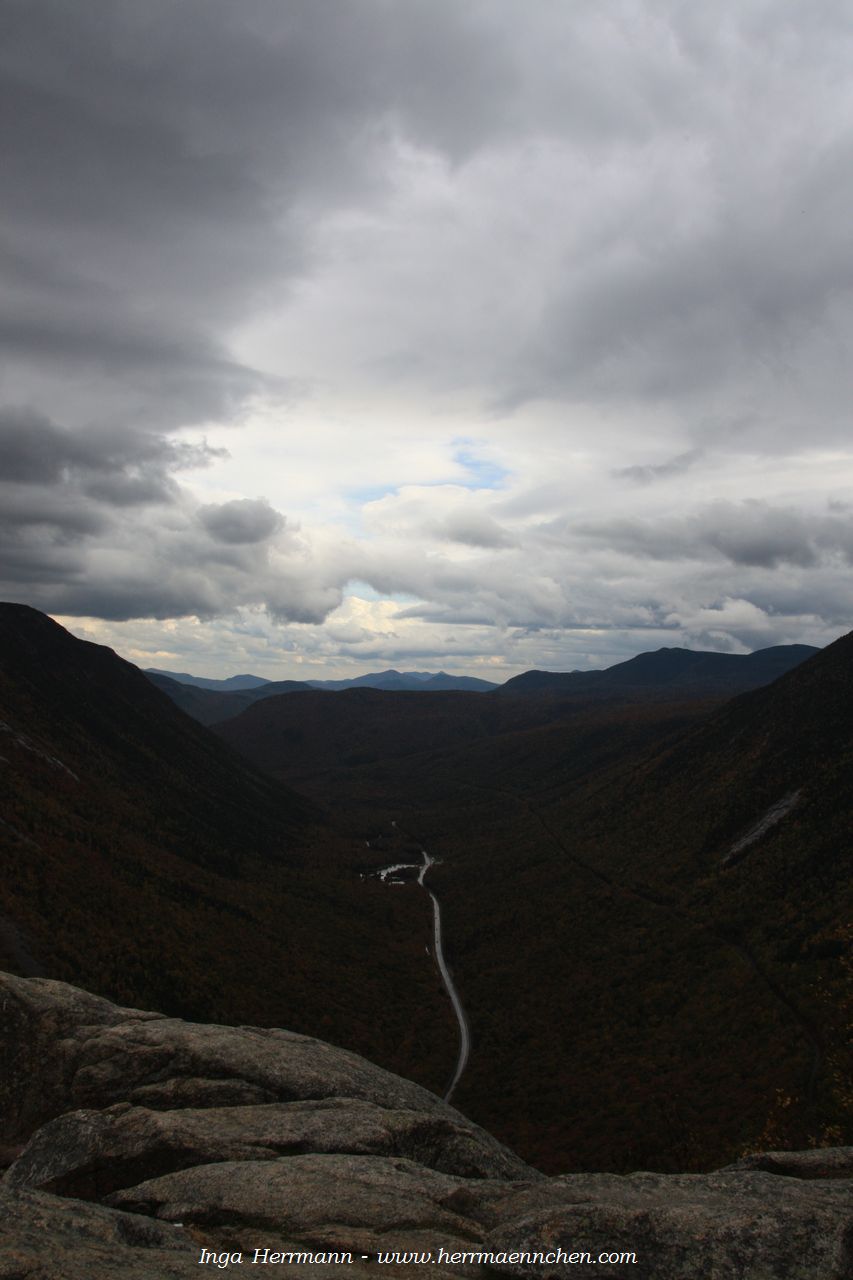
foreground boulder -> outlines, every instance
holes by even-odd
[[[266,1264],[276,1274],[378,1276],[632,1276],[637,1280],[836,1280],[853,1275],[853,1151],[762,1154],[708,1175],[573,1175],[546,1179],[429,1092],[343,1050],[285,1031],[195,1025],[115,1005],[58,982],[0,975],[0,1139],[8,1166],[0,1184],[0,1280],[197,1277],[200,1262],[219,1270]]]

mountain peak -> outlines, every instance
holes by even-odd
[[[775,646],[746,655],[698,651],[682,647],[665,647],[643,653],[603,670],[563,672],[529,671],[508,680],[501,688],[501,693],[524,694],[599,694],[660,689],[680,690],[694,694],[715,693],[732,695],[770,683],[820,651],[808,645]]]

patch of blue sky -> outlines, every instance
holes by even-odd
[[[349,596],[368,601],[386,600],[398,604],[410,604],[416,602],[418,598],[408,593],[396,592],[380,592],[375,589],[366,581],[357,579],[350,579],[344,586],[343,591],[345,596]]]
[[[453,442],[457,447],[453,456],[456,463],[464,468],[469,475],[461,482],[472,489],[499,489],[503,487],[509,475],[509,471],[493,460],[477,455],[475,442],[464,438]]]
[[[400,487],[399,483],[371,486],[363,486],[347,489],[346,494],[347,500],[360,505],[364,505],[382,498],[389,494],[396,494]]]
[[[486,489],[495,490],[503,488],[511,472],[493,460],[482,456],[477,452],[477,441],[460,436],[451,442],[454,450],[452,457],[453,468],[445,478],[423,481],[405,480],[388,484],[358,486],[346,490],[346,500],[354,506],[361,507],[390,495],[396,495],[405,484],[417,483],[422,488],[439,487],[448,484],[456,484],[474,490]],[[460,476],[456,470],[460,466],[467,474]]]

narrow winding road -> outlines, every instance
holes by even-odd
[[[435,860],[425,850],[421,850],[424,864],[418,876],[418,884],[428,892],[433,904],[434,922],[434,952],[436,963],[444,985],[452,1004],[459,1027],[459,1049],[453,1075],[444,1097],[445,1103],[450,1101],[466,1066],[470,1050],[470,1034],[466,1013],[447,966],[443,951],[441,913],[440,904],[437,897],[425,884],[425,875]]]
[[[470,1050],[470,1035],[467,1016],[447,965],[444,954],[440,903],[437,897],[425,884],[425,876],[435,860],[422,848],[423,863],[419,869],[416,883],[428,893],[433,905],[434,941],[434,959],[444,986],[452,1005],[459,1029],[459,1047],[453,1074],[442,1100],[449,1102],[466,1067]],[[392,878],[395,872],[419,868],[418,864],[398,863],[379,870],[378,875],[382,883],[399,884],[406,881]],[[396,821],[391,826],[396,827]]]

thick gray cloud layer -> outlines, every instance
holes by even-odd
[[[244,0],[5,0],[0,38],[0,360],[0,592],[59,613],[116,619],[226,616],[235,609],[263,608],[282,626],[322,627],[354,578],[395,599],[400,635],[384,613],[323,632],[337,653],[458,650],[459,628],[469,628],[471,657],[504,654],[529,635],[583,636],[621,632],[629,648],[644,629],[727,647],[772,638],[825,638],[848,623],[853,463],[848,443],[853,331],[853,96],[849,76],[853,39],[845,0],[725,0],[708,7],[672,0],[613,0],[583,7],[550,0]],[[324,435],[301,480],[296,468],[311,430]],[[250,424],[276,422],[276,448]],[[315,504],[316,528],[291,514]]]

